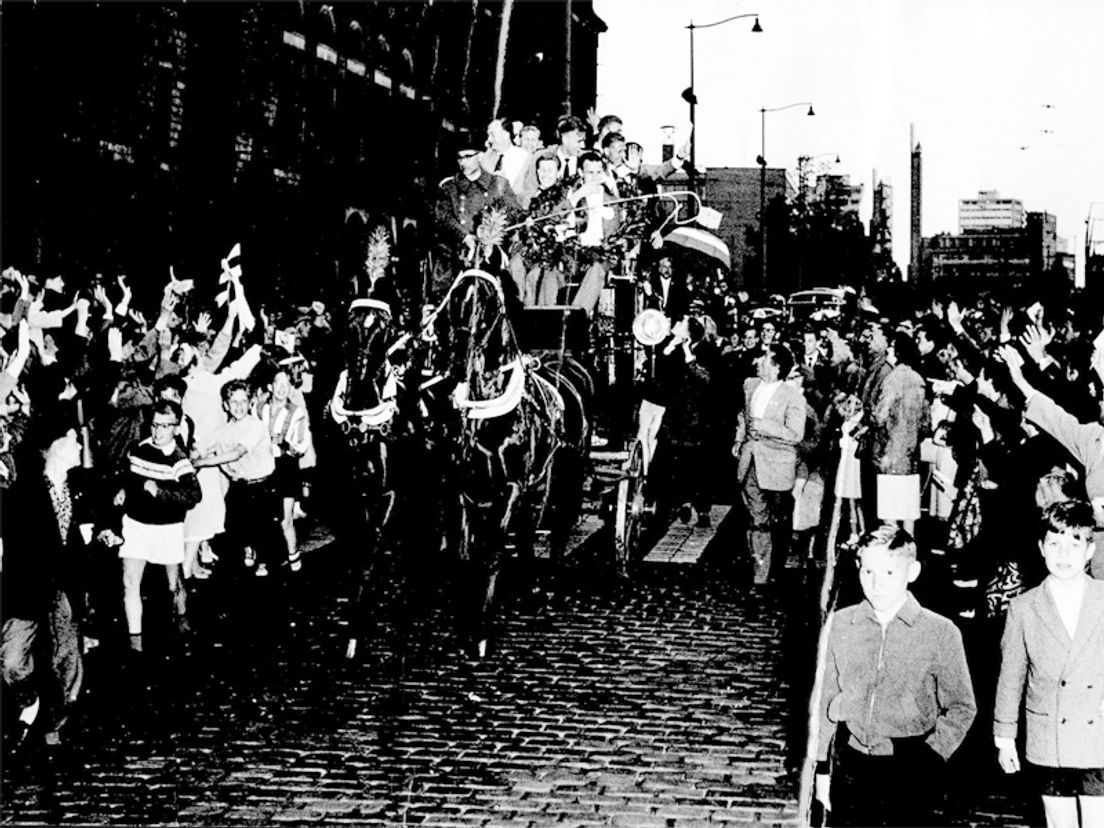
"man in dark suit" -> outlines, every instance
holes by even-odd
[[[668,254],[663,254],[643,285],[645,307],[660,309],[673,321],[677,321],[689,311],[690,297],[685,278],[675,277],[672,257]]]
[[[806,425],[806,407],[802,392],[784,381],[793,367],[793,357],[785,346],[768,345],[758,364],[758,376],[744,382],[744,410],[739,417],[733,455],[737,457],[737,475],[749,521],[747,544],[754,568],[755,584],[764,584],[785,565],[793,509],[792,490],[796,479],[797,447],[804,437]]]
[[[812,381],[806,392],[815,392],[818,398],[825,399],[829,396],[832,384],[832,369],[830,357],[821,346],[819,335],[813,327],[806,327],[801,332],[800,350],[795,351],[798,355],[795,360],[796,365],[806,369],[810,372]]]

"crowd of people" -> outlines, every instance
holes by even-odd
[[[488,247],[498,247],[499,269],[510,277],[503,280],[523,306],[572,306],[594,315],[612,267],[631,271],[645,244],[658,242],[666,214],[656,199],[657,182],[683,168],[690,147],[680,146],[667,161],[658,165],[642,164],[643,147],[622,135],[622,120],[613,114],[598,118],[591,115],[591,124],[575,116],[563,116],[557,123],[556,142],[545,145],[536,126],[498,117],[489,124],[484,146],[474,139],[458,146],[458,172],[440,181],[435,209],[439,253],[429,295],[438,299],[460,268],[475,261],[477,253]],[[491,232],[489,217],[497,212],[504,223]],[[485,267],[490,254],[479,257]]]
[[[889,318],[867,303],[849,314],[825,313],[782,334],[775,318],[736,330],[713,364],[731,403],[740,408],[733,452],[747,523],[746,550],[758,585],[776,581],[796,540],[800,556],[814,555],[831,536],[840,552],[836,576],[856,602],[832,616],[821,703],[822,804],[835,807],[829,825],[935,824],[946,762],[962,744],[980,708],[980,727],[991,728],[990,754],[1007,774],[1023,771],[1043,803],[1049,825],[1100,824],[1104,759],[1104,630],[1097,606],[1104,504],[1099,482],[1104,337],[1061,307],[1007,306],[992,314],[967,312],[950,300]],[[910,591],[912,582],[951,620],[922,607]],[[922,565],[944,572],[942,584],[918,581]],[[1017,741],[1024,698],[1026,749]],[[668,398],[676,407],[687,403],[678,392]],[[743,398],[734,396],[742,374]]]
[[[321,303],[271,316],[249,305],[236,250],[223,263],[223,292],[211,301],[198,295],[194,282],[170,275],[153,321],[132,305],[133,291],[125,276],[110,285],[99,277],[72,286],[62,277],[40,279],[10,267],[2,273],[3,353],[0,472],[3,506],[3,675],[7,714],[15,713],[5,730],[19,745],[35,734],[54,745],[81,690],[83,654],[123,628],[130,651],[143,651],[144,576],[151,565],[163,568],[176,625],[183,636],[191,635],[187,601],[192,582],[209,578],[221,560],[233,559],[262,579],[282,569],[292,576],[302,568],[294,524],[304,513],[316,458],[311,421],[317,419],[311,368],[331,327]]]
[[[933,556],[951,557],[974,595],[953,620],[965,631],[969,673],[953,672],[958,703],[937,694],[901,716],[885,709],[934,675],[907,645],[911,672],[896,695],[878,693],[880,671],[904,669],[880,648],[842,646],[823,721],[842,741],[887,779],[897,774],[892,739],[910,739],[904,772],[913,773],[925,747],[945,758],[954,752],[972,718],[973,693],[996,704],[994,734],[1002,768],[1019,770],[1015,741],[1020,694],[1028,690],[1028,755],[1054,824],[1069,824],[1070,797],[1079,797],[1086,825],[1104,791],[1104,632],[1082,640],[1096,588],[1083,582],[1082,562],[1104,576],[1104,425],[1100,425],[1104,343],[1093,328],[1056,307],[1009,305],[990,313],[967,312],[952,300],[884,314],[865,299],[806,319],[751,314],[734,296],[728,301],[661,243],[667,213],[642,196],[681,165],[686,148],[658,167],[641,164],[642,148],[623,137],[619,118],[608,116],[591,124],[567,116],[558,123],[557,143],[543,146],[537,128],[496,118],[483,146],[461,146],[457,173],[440,182],[436,209],[438,247],[428,299],[438,300],[459,268],[499,251],[498,272],[521,306],[570,305],[594,316],[612,266],[636,275],[644,304],[670,319],[671,329],[648,349],[638,409],[638,435],[665,515],[707,526],[720,485],[738,494],[748,527],[742,549],[757,589],[769,591],[792,556],[815,557],[835,538],[860,561],[862,589],[881,634],[921,617],[906,587]],[[318,419],[329,387],[314,393],[311,366],[320,362],[333,328],[323,305],[268,315],[249,304],[235,251],[223,263],[223,292],[211,302],[171,274],[152,322],[134,307],[126,278],[69,285],[60,275],[42,280],[10,268],[3,273],[0,471],[4,502],[3,678],[20,741],[34,730],[55,742],[82,685],[82,653],[121,625],[133,652],[143,650],[143,577],[150,564],[163,567],[177,626],[188,635],[188,587],[230,558],[262,578],[301,570],[295,525],[307,506]],[[1052,651],[1090,645],[1095,667],[1078,668],[1078,698],[1067,708],[1067,663]],[[923,641],[951,661],[962,640],[937,623]],[[1028,610],[1042,600],[1052,611],[1055,642],[1040,639]],[[1057,718],[1075,728],[1040,737],[1034,716]],[[959,712],[951,730],[939,724],[951,707]]]

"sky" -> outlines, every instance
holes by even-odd
[[[689,108],[680,93],[690,84],[690,21],[698,27],[739,14],[758,13],[763,33],[752,33],[753,17],[693,32],[698,167],[753,166],[760,151],[761,110],[811,100],[815,117],[803,106],[766,114],[766,159],[771,167],[785,166],[795,181],[798,155],[813,156],[813,170],[850,175],[852,183],[865,184],[860,218],[869,223],[873,171],[893,186],[893,241],[895,261],[907,273],[910,213],[909,125],[913,125],[923,153],[921,234],[958,233],[958,200],[988,189],[1023,202],[1025,210],[1055,213],[1058,232],[1076,255],[1078,279],[1082,278],[1086,223],[1092,209],[1093,238],[1104,253],[1104,0],[760,0],[594,0],[594,9],[610,28],[599,37],[597,113],[615,113],[623,119],[625,135],[645,145],[646,160],[658,160],[664,124],[678,127],[679,143],[689,133]]]

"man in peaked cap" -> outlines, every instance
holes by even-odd
[[[470,138],[459,146],[457,153],[458,172],[439,182],[435,211],[438,259],[434,267],[428,300],[438,301],[462,267],[474,254],[477,244],[476,231],[481,214],[490,209],[505,210],[510,224],[521,212],[521,207],[507,180],[500,175],[486,171],[481,164],[482,150]]]

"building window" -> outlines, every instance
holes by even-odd
[[[302,35],[295,32],[285,31],[283,33],[283,43],[294,47],[301,50],[305,50],[306,46],[306,38]]]

